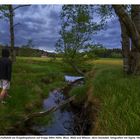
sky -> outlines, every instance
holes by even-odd
[[[59,18],[61,10],[62,5],[32,5],[28,7],[23,7],[16,10],[15,14],[14,23],[17,24],[15,28],[15,42],[16,46],[20,46],[26,44],[31,39],[36,48],[45,50],[50,51],[54,51],[55,49],[55,44],[56,42],[59,38],[59,32],[61,28],[60,22],[60,18]],[[113,18],[107,22],[107,26],[105,30],[103,30],[99,31],[96,35],[93,35],[93,42],[95,43],[99,43],[108,48],[120,48],[121,46],[121,34],[118,19],[114,17],[115,18]],[[8,21],[6,19],[4,20],[0,20],[0,44],[9,44],[10,40]],[[94,17],[97,18],[98,20],[98,17]]]

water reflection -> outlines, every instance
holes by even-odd
[[[74,116],[74,114],[71,109],[69,104],[64,107],[59,109],[54,112],[53,111],[52,117],[52,121],[50,125],[48,126],[46,126],[36,127],[40,134],[45,135],[73,135],[74,130],[73,132],[74,127],[73,126],[75,125],[73,120]],[[63,91],[57,90],[53,90],[55,91],[50,92],[48,98],[44,100],[43,105],[44,110],[46,110],[50,108],[51,107],[57,106],[58,104],[66,99],[62,92]],[[79,77],[73,76],[67,76],[66,74],[65,79],[68,82],[73,82],[80,79],[83,79],[83,77],[77,76]]]

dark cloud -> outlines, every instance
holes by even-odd
[[[121,35],[120,26],[117,18],[114,19],[108,22],[107,27],[107,29],[99,32],[98,34],[94,35],[93,39],[94,37],[94,42],[98,43],[102,43],[105,47],[110,48],[120,48],[121,46]]]
[[[31,6],[19,8],[16,12],[15,17],[15,23],[21,23],[15,27],[15,41],[16,45],[22,45],[26,43],[30,39],[32,39],[36,47],[39,48],[47,50],[54,50],[55,48],[54,49],[55,44],[58,39],[59,35],[59,31],[61,27],[60,20],[60,11],[62,6],[60,5],[31,5]],[[101,31],[97,34],[93,36],[93,41],[96,43],[101,43],[106,47],[111,48],[116,47],[120,47],[120,33],[119,24],[117,19],[113,19],[113,20],[108,22],[108,26],[106,30]],[[4,21],[0,21],[0,29],[1,27],[0,34],[0,42],[4,44],[9,44],[10,40],[9,35],[9,29],[8,22]]]
[[[1,28],[0,33],[0,42],[3,44],[9,44],[10,35],[9,34],[9,27],[7,21],[3,20],[1,20],[0,25]]]
[[[36,47],[41,48],[39,47],[50,50],[53,49],[54,51],[54,46],[56,41],[57,41],[59,35],[60,23],[59,18],[59,14],[61,9],[61,5],[57,6],[58,5],[32,5],[28,7],[23,7],[16,10],[15,19],[15,23],[20,23],[16,26],[15,31],[15,41],[16,45],[22,45],[26,43],[30,39],[32,39]],[[10,40],[9,35],[8,22],[3,22],[5,23],[0,23],[0,27],[3,29],[0,33],[2,37],[0,38],[0,42],[4,44],[9,44]],[[14,5],[15,8],[18,5]]]

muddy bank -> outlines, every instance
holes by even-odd
[[[77,124],[79,125],[77,131],[78,133],[76,134],[81,135],[91,135],[95,134],[96,127],[97,123],[97,115],[99,110],[98,101],[93,95],[93,88],[89,86],[89,87],[85,95],[85,98],[84,99],[79,101],[75,101],[75,100],[71,102],[71,105],[73,109],[73,111],[77,113],[75,120],[75,123],[79,123]]]

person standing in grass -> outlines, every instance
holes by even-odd
[[[10,54],[8,49],[2,49],[2,57],[0,59],[0,87],[2,90],[1,89],[0,100],[3,104],[5,102],[2,100],[6,99],[4,98],[10,95],[8,95],[8,90],[10,87],[11,76],[12,70],[12,63],[10,59],[9,58]]]

